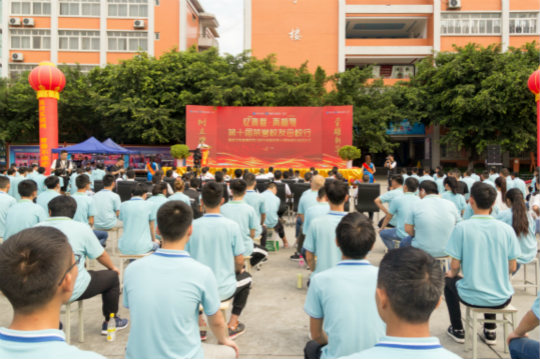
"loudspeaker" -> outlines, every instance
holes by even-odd
[[[498,165],[502,164],[501,155],[501,150],[500,145],[487,145],[487,164],[490,165]]]

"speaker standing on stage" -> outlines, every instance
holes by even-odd
[[[208,164],[209,151],[211,147],[208,144],[204,143],[204,139],[202,138],[201,138],[198,145],[197,149],[200,149],[202,156],[201,161],[201,165],[202,167],[206,167]]]
[[[59,159],[55,159],[52,163],[51,166],[51,170],[62,169],[66,170],[66,171],[69,175],[74,168],[72,161],[68,160],[68,155],[67,151],[61,151]]]

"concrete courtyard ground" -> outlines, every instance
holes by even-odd
[[[294,253],[293,249],[282,249],[278,252],[270,253],[268,262],[264,264],[260,271],[253,270],[253,286],[246,309],[241,318],[247,328],[246,333],[237,339],[242,358],[266,358],[270,357],[289,358],[303,358],[303,347],[308,340],[309,318],[302,310],[307,290],[305,286],[309,273],[306,269],[300,268],[298,263],[289,260],[289,256]],[[100,335],[101,317],[101,297],[95,297],[84,302],[84,325],[86,338],[84,343],[78,343],[78,322],[76,310],[72,312],[72,343],[83,349],[97,352],[109,358],[123,358],[130,327],[118,333],[116,341],[109,343]],[[430,321],[432,334],[440,338],[443,346],[464,358],[472,358],[472,351],[466,351],[463,345],[453,342],[445,333],[449,323],[448,313],[444,301],[432,316]],[[529,288],[526,293],[523,289],[517,289],[511,303],[518,309],[517,318],[518,322],[531,307],[536,297],[533,289]],[[503,353],[503,331],[501,325],[497,330],[497,345],[490,347],[479,341],[479,358],[509,358],[509,353]],[[8,326],[12,315],[11,307],[5,297],[0,297],[0,326]],[[372,264],[378,265],[384,254],[384,246],[378,237],[375,247],[368,257]],[[286,230],[289,241],[294,243],[294,227],[288,226]],[[304,289],[297,289],[297,274],[302,274]],[[120,316],[129,318],[129,311],[121,306]],[[512,281],[517,285],[523,276],[521,270]],[[538,328],[530,334],[531,338],[540,338],[540,331]],[[209,333],[208,343],[215,343],[214,337]],[[534,278],[533,267],[528,269],[530,278]],[[113,258],[117,264],[119,258]]]

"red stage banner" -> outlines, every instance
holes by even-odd
[[[209,165],[221,167],[286,167],[303,168],[312,166],[321,168],[345,165],[344,161],[340,159],[337,153],[340,147],[352,144],[352,106],[308,107],[228,107],[186,106],[186,142],[190,149],[195,149],[201,140],[210,147]]]

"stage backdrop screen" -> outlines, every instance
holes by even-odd
[[[210,147],[209,166],[240,167],[291,167],[298,168],[315,166],[325,168],[344,165],[344,161],[339,158],[338,151],[343,145],[352,145],[352,126],[353,106],[303,107],[225,107],[193,106],[186,107],[186,142],[190,149],[195,149],[201,139]]]

